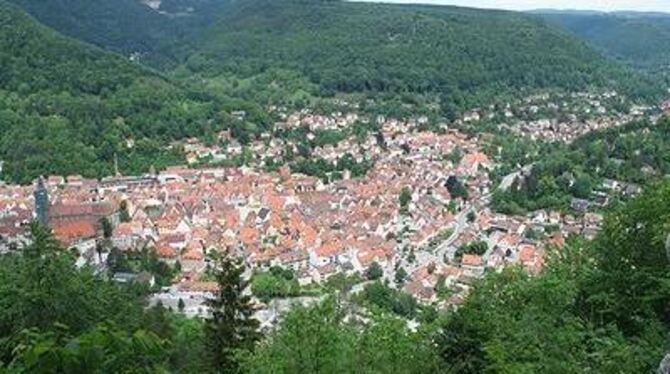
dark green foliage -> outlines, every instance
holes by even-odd
[[[578,139],[569,145],[559,145],[548,147],[538,154],[530,174],[518,178],[507,192],[496,191],[493,201],[496,209],[503,212],[514,213],[545,208],[567,208],[572,197],[590,199],[606,178],[622,182],[646,185],[670,173],[670,161],[664,155],[670,154],[670,119],[662,118],[655,126],[646,121],[635,122],[619,127],[593,132]]]
[[[123,252],[115,248],[112,248],[107,258],[107,265],[111,273],[122,272],[136,273],[147,272],[151,274],[155,277],[157,287],[169,286],[172,283],[173,279],[178,272],[177,264],[173,267],[162,261],[158,258],[153,249],[147,248],[133,251]]]
[[[77,270],[74,264],[74,259],[68,252],[64,252],[46,230],[36,225],[32,232],[33,244],[23,250],[23,255],[14,255],[0,256],[0,304],[2,308],[0,315],[0,356],[3,362],[9,362],[21,331],[34,328],[43,331],[51,329],[57,323],[67,326],[68,332],[74,336],[93,327],[102,321],[111,321],[132,330],[133,326],[137,327],[142,313],[141,295],[120,288],[114,284],[101,280],[90,269]]]
[[[295,173],[300,173],[321,178],[326,183],[343,178],[343,172],[347,171],[351,172],[351,177],[359,177],[364,176],[373,165],[372,160],[365,160],[358,162],[351,154],[347,153],[335,162],[330,162],[322,158],[308,158],[302,159],[295,163],[291,164],[291,171]]]
[[[341,292],[347,292],[351,290],[353,286],[360,283],[364,281],[360,274],[356,273],[350,275],[340,272],[336,274],[331,276],[326,280],[325,284],[325,288],[329,290]]]
[[[506,93],[543,88],[583,89],[593,86],[608,86],[617,80],[631,82],[629,73],[606,62],[594,52],[571,36],[523,14],[449,7],[407,6],[356,3],[341,1],[296,0],[261,0],[235,3],[207,33],[200,48],[186,61],[186,67],[195,72],[213,75],[226,71],[244,75],[256,74],[270,67],[280,67],[299,72],[320,86],[323,95],[335,92],[432,93],[440,96],[444,114],[456,118],[448,113],[480,105],[484,99]]]
[[[366,278],[369,280],[377,280],[381,278],[384,274],[384,273],[383,269],[379,263],[375,261],[370,265],[366,271]]]
[[[488,249],[488,244],[484,241],[475,241],[465,244],[458,248],[454,256],[457,258],[461,258],[465,254],[481,255],[485,254]]]
[[[402,286],[407,278],[408,275],[406,271],[403,267],[400,267],[400,268],[396,270],[395,277],[395,281],[398,286]]]
[[[111,325],[100,325],[90,331],[75,337],[69,335],[66,329],[51,331],[43,333],[36,329],[24,331],[21,335],[21,345],[17,347],[15,360],[9,365],[11,372],[22,373],[103,373],[158,372],[166,369],[168,354],[165,342],[158,338],[155,334],[141,331],[130,334]]]
[[[555,253],[545,271],[537,277],[532,277],[517,269],[509,269],[500,274],[492,274],[475,291],[458,311],[449,317],[438,342],[445,363],[451,372],[468,373],[493,372],[618,372],[633,373],[654,371],[663,357],[668,328],[667,309],[670,298],[668,263],[666,248],[670,218],[670,183],[653,186],[646,194],[608,217],[603,231],[593,243],[572,240],[561,253]]]
[[[54,0],[50,1],[30,0],[7,0],[20,7],[44,24],[64,34],[110,50],[129,56],[134,53],[141,61],[160,66],[170,66],[175,64],[179,55],[177,45],[184,42],[189,36],[210,24],[216,16],[217,12],[223,10],[229,1],[223,0],[162,0],[159,11],[153,10],[138,0],[121,0],[97,2],[82,0]]]
[[[214,131],[211,121],[218,118],[217,110],[211,98],[180,86],[117,56],[66,38],[38,24],[28,16],[4,2],[0,2],[0,87],[0,155],[5,162],[2,178],[25,183],[42,174],[81,174],[87,176],[112,175],[115,155],[122,172],[137,173],[147,170],[152,164],[159,168],[181,161],[179,149],[170,150],[163,148],[168,140]],[[127,139],[133,139],[136,143],[131,149],[127,145]]]
[[[607,55],[636,67],[655,70],[667,68],[667,62],[670,57],[668,50],[670,46],[670,15],[657,13],[652,14],[642,13],[609,13],[587,14],[554,12],[539,15],[543,18],[562,27],[587,41]]]
[[[365,287],[361,297],[362,302],[375,307],[379,308],[384,311],[394,313],[400,316],[411,319],[417,316],[418,304],[416,300],[410,295],[404,292],[392,289],[378,281],[369,284]]]
[[[403,212],[407,212],[412,199],[412,191],[409,187],[405,186],[406,187],[403,187],[399,196],[399,203],[400,211]]]
[[[119,220],[122,222],[130,222],[131,218],[128,209],[128,204],[127,200],[124,200],[120,202],[119,215]]]
[[[448,190],[451,196],[457,198],[467,199],[469,195],[467,188],[458,177],[454,176],[450,176],[447,180],[445,186]]]
[[[216,280],[219,286],[214,299],[209,300],[207,304],[211,308],[212,316],[205,322],[205,335],[207,355],[207,360],[212,371],[226,373],[235,373],[240,371],[238,357],[240,352],[253,350],[256,343],[261,337],[258,331],[259,322],[252,317],[253,311],[250,296],[244,295],[244,291],[247,287],[247,283],[241,278],[244,268],[231,258],[224,256],[217,261],[216,268]]]
[[[104,217],[100,219],[100,225],[102,229],[104,238],[108,239],[112,236],[113,230],[112,224],[111,223],[107,217]]]

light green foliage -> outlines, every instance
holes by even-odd
[[[332,299],[323,303],[309,308],[297,306],[287,315],[276,331],[269,336],[268,341],[262,344],[255,353],[247,358],[244,365],[247,371],[257,373],[419,373],[428,372],[436,367],[435,355],[429,346],[429,340],[417,333],[410,332],[403,321],[387,316],[376,317],[366,326],[344,321],[341,310]]]
[[[646,121],[635,122],[619,127],[594,132],[579,138],[569,145],[547,147],[535,156],[536,161],[530,174],[516,180],[508,192],[497,191],[494,195],[493,204],[498,211],[512,213],[548,208],[567,208],[572,197],[585,198],[592,198],[595,191],[599,189],[604,178],[643,185],[649,184],[670,173],[670,163],[663,155],[670,153],[670,119],[662,118],[657,125],[653,125]]]
[[[259,271],[255,272],[251,280],[251,288],[254,295],[260,299],[266,302],[272,298],[298,296],[301,292],[301,288],[292,271],[283,269],[279,267],[272,267],[268,272]]]
[[[560,253],[554,254],[547,269],[537,277],[529,276],[519,269],[511,269],[489,276],[473,293],[463,307],[448,318],[438,342],[445,363],[451,372],[468,373],[493,372],[560,372],[564,373],[607,372],[637,373],[654,371],[661,359],[667,332],[666,320],[667,304],[670,299],[668,264],[665,247],[670,219],[670,184],[654,185],[648,193],[608,217],[603,231],[595,242],[573,241]]]

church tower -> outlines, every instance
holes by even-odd
[[[47,189],[44,183],[44,179],[40,177],[37,182],[34,192],[35,208],[35,217],[38,222],[46,227],[48,224],[49,198]]]

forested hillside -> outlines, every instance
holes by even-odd
[[[194,92],[126,60],[118,56],[64,37],[41,25],[13,6],[0,1],[0,125],[0,157],[4,162],[3,179],[26,183],[39,174],[57,173],[96,176],[109,175],[113,170],[113,160],[116,153],[123,170],[127,172],[141,172],[155,162],[157,167],[180,160],[174,152],[166,152],[161,147],[166,141],[190,135],[211,133],[212,126],[221,126],[215,102],[211,97]]]
[[[558,88],[578,90],[593,86],[609,86],[626,90],[632,88],[631,75],[625,70],[609,63],[577,39],[530,16],[518,13],[449,7],[409,6],[310,0],[274,0],[237,1],[203,37],[186,64],[193,72],[214,75],[224,71],[231,71],[244,76],[279,67],[299,71],[322,88],[322,93],[371,91],[380,92],[441,93],[444,102],[462,108],[479,104],[489,98],[507,93],[545,88]],[[638,79],[636,87],[642,91],[644,86]]]
[[[541,17],[548,21],[561,27],[585,40],[609,56],[636,67],[656,70],[662,68],[667,67],[670,56],[670,15],[659,14],[633,13],[599,13],[587,14],[552,12],[550,13],[540,13]]]
[[[20,7],[46,25],[66,35],[129,56],[135,53],[144,62],[157,66],[169,66],[177,62],[178,46],[189,34],[207,26],[228,2],[227,0],[161,0],[159,9],[152,9],[141,0],[90,1],[74,0],[7,0]]]
[[[271,105],[284,105],[301,110],[311,101],[352,93],[369,108],[370,101],[384,114],[399,115],[410,101],[412,108],[454,121],[465,111],[546,89],[572,91],[594,88],[615,89],[634,99],[657,99],[662,91],[657,81],[610,62],[576,38],[527,14],[450,7],[406,6],[314,0],[241,0],[232,2],[208,0],[167,0],[156,11],[138,1],[124,0],[114,6],[74,0],[58,0],[46,3],[30,0],[11,0],[58,30],[126,55],[137,49],[153,59],[162,70],[158,74],[119,56],[60,35],[8,4],[1,5],[0,45],[3,70],[0,74],[0,99],[4,128],[0,145],[6,179],[25,183],[40,174],[80,174],[97,177],[111,173],[115,154],[124,173],[132,173],[181,161],[177,150],[165,150],[167,142],[189,136],[211,139],[214,130],[231,127],[233,135],[246,142],[272,126],[265,111]],[[224,113],[241,109],[248,113],[245,124],[233,121]]]

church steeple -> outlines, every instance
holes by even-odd
[[[41,177],[39,177],[34,191],[35,209],[34,214],[37,221],[42,225],[47,226],[48,224],[49,198],[47,189],[44,183],[44,179]]]

